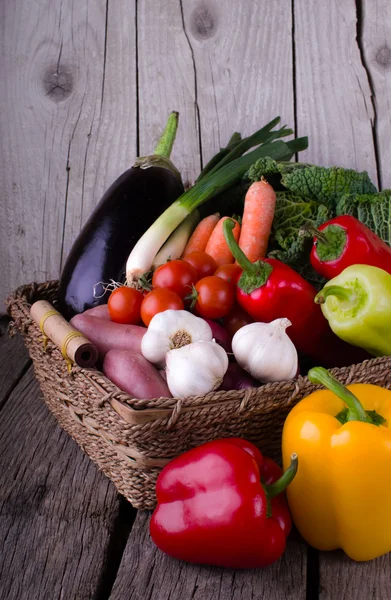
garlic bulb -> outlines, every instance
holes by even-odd
[[[209,325],[202,319],[184,310],[173,310],[169,309],[154,316],[150,322],[147,332],[143,336],[141,347],[141,351],[144,357],[149,361],[161,367],[165,366],[165,356],[169,350],[181,348],[183,346],[199,341],[211,341],[213,337],[212,331]]]
[[[253,323],[240,328],[233,337],[232,344],[232,349],[235,357],[240,366],[249,372],[254,378],[264,382],[273,382],[293,379],[296,375],[298,370],[298,355],[295,347],[285,330],[292,324],[287,318],[281,318],[268,323]]]
[[[218,344],[214,342],[199,341],[168,352],[166,356],[166,365],[167,383],[172,395],[177,398],[184,398],[190,396],[202,395],[217,389],[220,385],[227,370],[229,361],[226,351]]]

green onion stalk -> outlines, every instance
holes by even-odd
[[[287,135],[289,130],[283,128],[277,132],[272,131],[270,135],[263,129],[238,144],[220,162],[207,174],[191,188],[185,192],[168,208],[159,217],[137,242],[129,255],[126,266],[126,285],[135,285],[141,276],[150,270],[156,255],[172,233],[194,210],[207,201],[230,187],[242,177],[253,163],[260,158],[268,156],[277,160],[290,160],[296,152],[306,149],[308,145],[307,137],[295,139],[287,143],[281,140],[274,140],[280,135]],[[257,144],[261,138],[271,140],[263,143],[254,150],[236,159],[238,152],[247,151],[250,144],[254,145],[254,138]],[[271,126],[275,126],[276,120],[272,120]]]

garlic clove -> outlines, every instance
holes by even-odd
[[[170,350],[166,356],[166,368],[167,384],[172,395],[177,398],[185,398],[191,396],[203,395],[217,389],[221,384],[229,363],[227,354],[223,348],[214,342],[198,341],[178,349]]]
[[[243,327],[237,331],[232,340],[232,347],[234,355],[239,365],[251,374],[254,378],[265,383],[294,379],[298,370],[298,356],[295,346],[286,332],[291,323],[287,318],[281,318],[268,323],[252,323]]]
[[[166,354],[169,350],[180,348],[196,341],[211,341],[213,336],[210,326],[202,319],[184,310],[172,310],[170,309],[157,314],[152,318],[147,331],[142,339],[141,348],[142,353],[145,358],[157,366],[164,367]]]

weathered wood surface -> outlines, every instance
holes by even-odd
[[[372,89],[374,114],[374,135],[377,147],[379,178],[382,189],[391,188],[391,147],[390,143],[391,119],[391,3],[383,0],[365,0],[358,2],[358,6],[362,5],[362,10],[360,14],[359,30],[362,42],[362,59],[368,74],[369,81]]]
[[[305,0],[295,0],[295,33],[297,129],[300,135],[308,134],[310,143],[307,151],[300,154],[300,160],[330,166],[335,164],[359,170],[367,170],[373,181],[377,184],[377,174],[373,131],[374,113],[368,76],[368,72],[363,63],[360,17],[355,0],[332,0],[326,3],[320,0],[311,3],[311,9]]]
[[[27,351],[20,336],[17,336],[11,340],[7,334],[8,326],[8,319],[5,317],[0,318],[0,354],[1,360],[0,365],[0,411],[8,399],[14,387],[26,372],[31,362]]]
[[[110,598],[110,600],[137,600],[141,598],[164,600],[204,600],[208,598],[215,600],[248,600],[252,598],[264,598],[268,600],[306,600],[306,546],[301,542],[291,541],[282,559],[268,568],[256,570],[225,570],[203,566],[189,565],[173,559],[158,551],[150,539],[148,531],[149,513],[139,511],[130,535]]]
[[[8,375],[8,390],[13,383],[14,387],[0,413],[0,596],[1,600],[47,599],[88,600],[106,597],[131,525],[132,508],[116,494],[113,484],[98,471],[90,460],[60,428],[43,403],[31,366],[21,379],[19,365],[26,365],[26,352],[20,348],[20,339],[8,343],[0,337],[0,365]]]
[[[341,551],[330,553],[321,553],[320,558],[320,578],[319,580],[320,588],[319,600],[334,600],[337,598],[342,598],[352,600],[389,600],[391,597],[391,558],[389,554],[367,563],[356,563],[350,560]]]
[[[0,67],[2,74],[0,124],[0,263],[1,267],[0,302],[19,284],[57,277],[71,243],[106,188],[129,166],[136,155],[151,152],[169,111],[180,110],[180,129],[172,157],[186,180],[193,181],[201,166],[235,129],[247,134],[277,114],[300,135],[309,135],[310,145],[300,160],[365,169],[383,188],[391,187],[390,151],[391,9],[387,0],[316,0],[309,5],[305,0],[249,2],[206,0],[101,0],[79,4],[74,0],[37,0],[32,4],[19,0],[4,0],[0,4]],[[391,596],[389,556],[366,564],[353,564],[340,553],[320,554],[295,541],[290,543],[285,557],[277,564],[262,572],[227,572],[177,563],[155,551],[147,535],[147,514],[139,514],[124,552],[117,578],[111,590],[132,520],[131,510],[116,494],[113,487],[58,427],[43,405],[26,356],[18,339],[10,341],[4,336],[0,338],[0,478],[1,542],[0,598],[100,599],[112,598],[256,598],[387,599]]]

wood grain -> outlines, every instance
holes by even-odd
[[[225,146],[233,131],[238,131],[248,136],[276,116],[281,115],[282,121],[294,129],[292,34],[291,3],[284,0],[269,0],[262,2],[238,2],[234,0],[227,0],[223,3],[216,0],[182,0],[186,35],[193,56],[197,91],[196,101],[199,108],[203,159],[205,163],[221,146]]]
[[[376,119],[374,123],[378,150],[378,162],[380,181],[383,189],[391,187],[391,150],[390,141],[391,119],[391,4],[387,0],[363,0],[363,10],[360,25],[363,54],[369,74],[374,96],[374,106]]]
[[[306,596],[305,586],[306,582],[306,548],[302,543],[291,541],[282,559],[266,569],[240,570],[222,569],[193,565],[174,560],[160,552],[151,541],[148,530],[149,512],[138,512],[131,534],[129,538],[111,595],[109,600],[138,600],[142,598],[153,600],[181,600],[185,599],[200,600],[210,599],[217,600],[247,600],[251,598],[267,598],[267,600],[304,600]]]
[[[367,170],[373,181],[377,184],[377,171],[372,126],[374,118],[368,75],[363,65],[360,48],[357,42],[357,13],[355,0],[332,0],[326,3],[321,0],[315,0],[309,9],[307,0],[294,0],[295,12],[296,99],[298,134],[309,136],[309,149],[300,155],[300,160],[328,166],[337,165],[362,171]]]
[[[343,552],[339,551],[337,552],[325,553],[320,553],[320,591],[319,600],[334,600],[337,598],[345,598],[351,600],[388,600],[391,596],[391,558],[389,554],[372,561],[364,563],[357,563],[350,560]]]
[[[12,393],[1,413],[0,428],[1,451],[0,486],[0,536],[2,549],[0,563],[0,599],[5,600],[20,600],[36,598],[91,600],[102,584],[101,575],[106,563],[108,547],[119,515],[119,499],[114,487],[95,467],[70,438],[58,427],[42,401],[37,383],[31,367]]]
[[[137,113],[135,1],[107,0],[101,10],[100,22],[97,26],[98,55],[91,54],[88,48],[83,56],[87,69],[91,72],[96,62],[100,77],[90,83],[95,104],[87,135],[77,129],[80,134],[72,145],[70,159],[72,168],[68,191],[62,258],[62,265],[75,238],[104,193],[120,174],[132,166],[137,154]],[[96,12],[95,4],[91,4],[89,15]],[[85,96],[83,112],[88,104],[89,98]]]
[[[200,148],[198,124],[197,97],[192,54],[183,25],[181,0],[167,0],[161,3],[154,0],[138,0],[137,28],[138,32],[138,67],[140,155],[147,155],[152,153],[169,114],[173,109],[179,112],[179,127],[176,141],[172,154],[172,160],[182,174],[183,181],[193,181],[200,170]]]
[[[5,404],[11,392],[21,378],[25,373],[31,363],[28,353],[24,345],[22,338],[18,335],[11,340],[8,335],[8,319],[4,317],[0,319],[0,358],[1,362],[0,375],[0,410]]]
[[[26,4],[23,0],[5,0],[1,5],[0,19],[2,23],[1,50],[2,69],[7,71],[6,84],[1,86],[2,110],[0,116],[1,139],[0,143],[1,161],[2,218],[0,222],[0,252],[2,259],[1,298],[22,282],[47,279],[58,274],[64,241],[64,221],[66,217],[67,204],[71,205],[75,194],[78,201],[82,193],[83,160],[93,124],[98,122],[102,83],[105,30],[105,0],[92,3],[86,2],[81,5],[75,0],[56,2],[44,0]]]
[[[19,284],[34,280],[40,281],[57,276],[72,243],[89,214],[105,190],[121,172],[131,165],[136,155],[136,132],[137,126],[135,48],[135,2],[99,0],[95,2],[88,0],[81,4],[74,0],[51,1],[43,0],[27,4],[21,0],[5,0],[0,7],[0,17],[3,28],[0,52],[2,69],[7,71],[7,79],[1,89],[2,110],[0,114],[0,158],[3,166],[0,177],[1,200],[3,217],[0,221],[0,253],[3,269],[0,287],[1,300]]]

